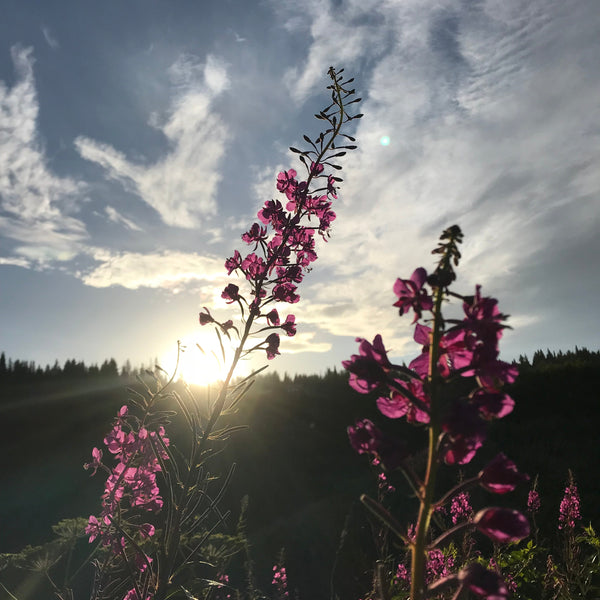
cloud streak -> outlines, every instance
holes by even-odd
[[[154,116],[151,123],[165,135],[170,149],[167,155],[151,165],[135,163],[109,144],[81,136],[76,139],[75,146],[82,157],[101,166],[109,178],[121,182],[126,189],[136,194],[157,211],[166,225],[192,229],[200,224],[202,218],[216,214],[216,195],[217,187],[222,178],[219,168],[230,133],[220,117],[214,111],[214,101],[230,85],[225,65],[214,56],[209,55],[204,63],[200,63],[192,56],[182,56],[169,70],[177,91],[168,116],[163,122]]]
[[[219,258],[203,256],[197,254],[174,251],[166,251],[146,254],[131,252],[114,253],[99,248],[92,253],[94,260],[101,263],[87,272],[79,275],[85,285],[101,288],[113,286],[120,286],[133,290],[140,288],[160,288],[167,289],[175,293],[191,283],[200,281],[209,282],[213,286],[225,279],[223,260]]]
[[[520,274],[524,266],[556,264],[556,257],[576,242],[572,236],[576,230],[581,248],[571,256],[585,255],[585,241],[600,235],[597,200],[600,190],[597,118],[600,87],[592,54],[600,49],[595,31],[600,21],[591,1],[567,9],[561,2],[468,3],[428,2],[377,3],[378,35],[389,42],[380,55],[374,40],[366,44],[373,66],[367,88],[361,111],[366,115],[358,127],[359,150],[347,156],[345,182],[333,239],[320,253],[320,269],[325,269],[332,285],[314,285],[309,296],[315,310],[301,311],[306,320],[335,335],[371,335],[386,331],[399,352],[411,338],[408,323],[400,324],[393,309],[391,288],[397,276],[408,277],[416,265],[432,266],[428,253],[442,230],[457,221],[466,234],[460,278],[462,286],[485,285],[484,290],[505,299],[504,306],[521,321],[544,328],[535,314],[544,298],[542,280],[529,279],[531,293],[524,299]],[[355,21],[373,22],[369,7],[353,1],[333,4],[320,16],[309,10],[312,20],[309,25],[313,41],[304,64],[293,79],[294,92],[300,99],[308,94],[336,44],[359,35],[351,25]],[[575,261],[566,268],[571,272],[580,271],[597,280],[590,267]],[[351,319],[346,310],[326,314],[328,306],[354,306]],[[335,36],[323,26],[335,14]],[[381,145],[382,137],[389,136],[389,145]],[[348,56],[358,65],[359,56]]]
[[[39,107],[33,73],[32,49],[16,46],[10,49],[16,75],[16,83],[10,88],[0,81],[0,234],[18,243],[12,252],[42,265],[56,260],[65,261],[76,255],[87,236],[85,224],[74,216],[78,209],[77,204],[85,188],[84,184],[74,179],[54,175],[48,167],[44,149],[37,130]]]

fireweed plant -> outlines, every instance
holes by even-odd
[[[207,460],[219,450],[219,445],[236,427],[219,427],[219,418],[232,409],[248,389],[258,371],[234,385],[233,378],[239,361],[253,352],[264,351],[269,361],[279,354],[280,332],[292,337],[296,332],[295,315],[280,316],[275,304],[294,304],[299,301],[298,286],[317,257],[315,239],[317,234],[325,239],[336,216],[332,208],[341,179],[332,174],[342,168],[333,161],[357,146],[337,143],[340,137],[353,143],[355,139],[341,130],[362,114],[348,114],[348,106],[359,101],[349,87],[353,80],[344,81],[340,71],[330,68],[332,103],[314,116],[328,125],[314,140],[304,135],[308,150],[291,149],[299,158],[307,174],[303,180],[293,168],[278,174],[276,187],[283,199],[268,200],[257,214],[258,219],[241,237],[251,250],[247,254],[237,250],[224,262],[228,275],[237,274],[246,287],[243,291],[237,283],[228,283],[221,295],[229,304],[236,305],[240,312],[239,323],[229,320],[220,323],[206,307],[199,315],[200,326],[213,325],[220,342],[224,361],[226,356],[221,337],[237,340],[227,373],[209,413],[205,414],[192,394],[186,401],[168,389],[173,377],[165,382],[157,377],[155,388],[146,387],[144,395],[137,394],[131,405],[122,407],[104,441],[108,454],[94,447],[91,462],[84,467],[107,475],[100,514],[90,516],[86,530],[90,543],[96,543],[94,562],[96,575],[92,597],[128,600],[165,600],[169,598],[192,598],[206,588],[206,581],[201,579],[202,547],[208,537],[225,519],[218,506],[224,486],[215,495],[210,492]],[[166,432],[172,413],[158,406],[166,398],[174,399],[185,418],[190,432],[187,456],[173,444]],[[276,573],[281,596],[286,584],[284,570]]]
[[[459,245],[464,237],[457,225],[445,229],[433,254],[440,255],[439,263],[431,275],[421,266],[407,279],[397,279],[393,289],[399,314],[414,313],[414,340],[422,346],[420,354],[407,367],[393,364],[389,360],[381,336],[376,334],[373,343],[359,337],[359,354],[342,364],[350,373],[349,384],[360,393],[383,392],[376,402],[380,413],[391,419],[405,418],[411,425],[426,428],[428,436],[427,460],[424,474],[420,475],[412,468],[409,449],[397,440],[386,435],[366,418],[348,429],[350,441],[356,452],[369,454],[387,472],[400,469],[414,491],[419,504],[416,525],[407,531],[381,503],[365,495],[360,499],[408,548],[411,556],[410,583],[410,600],[421,600],[453,590],[453,599],[469,591],[481,597],[497,600],[508,597],[507,585],[496,571],[487,569],[478,562],[468,563],[456,572],[451,572],[452,561],[445,560],[439,549],[459,531],[477,530],[497,544],[516,542],[528,536],[530,528],[527,518],[517,510],[490,506],[472,514],[466,490],[478,484],[491,493],[504,494],[513,490],[519,482],[528,479],[504,453],[497,456],[474,477],[463,481],[446,493],[438,494],[436,483],[441,465],[454,467],[469,463],[485,441],[487,423],[511,413],[515,402],[502,390],[504,384],[513,382],[517,375],[516,367],[498,359],[498,344],[504,329],[506,316],[499,312],[497,300],[482,295],[480,285],[468,297],[449,289],[456,278],[454,270],[460,259]],[[444,509],[449,504],[453,526],[432,538],[432,519],[437,511]],[[462,301],[463,319],[444,318],[443,304],[452,299]],[[470,393],[453,396],[448,393],[453,383],[462,378],[471,378],[475,383]],[[385,582],[376,581],[377,596],[386,597]]]

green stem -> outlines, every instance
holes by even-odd
[[[229,387],[248,338],[251,334],[251,329],[255,319],[260,314],[250,309],[239,344],[235,351],[228,373],[222,384],[214,407],[199,444],[194,446],[193,456],[188,469],[174,512],[172,525],[165,541],[165,546],[162,550],[159,565],[158,583],[156,596],[156,600],[165,600],[167,592],[175,571],[181,536],[181,524],[185,508],[188,504],[187,499],[199,468],[195,456],[202,458],[203,453],[207,448],[210,436],[223,410],[226,400]],[[315,162],[319,163],[324,157],[339,134],[346,115],[342,97],[342,88],[333,68],[330,72],[338,101],[336,103],[339,108],[339,121],[335,126],[326,145],[320,152]],[[272,266],[277,258],[277,250],[266,263],[265,275],[256,282],[255,291],[257,298]],[[293,227],[288,227],[284,234],[279,248],[283,248],[292,232]],[[307,183],[307,190],[313,177],[313,173],[309,172]],[[300,205],[297,210],[302,215],[303,206]]]
[[[410,600],[424,600],[426,596],[425,571],[427,556],[427,536],[433,511],[435,507],[434,500],[435,485],[438,467],[437,444],[441,429],[440,400],[439,395],[441,384],[437,366],[439,355],[439,345],[442,333],[442,319],[441,308],[443,297],[443,287],[435,287],[434,294],[433,326],[430,335],[430,349],[427,385],[430,397],[430,414],[427,469],[422,489],[415,541],[412,547],[412,567]]]

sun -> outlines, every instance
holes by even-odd
[[[205,386],[214,384],[225,379],[235,347],[234,343],[229,341],[224,335],[222,339],[225,351],[225,365],[223,359],[221,347],[214,331],[195,331],[184,336],[180,340],[180,348],[179,363],[177,370],[176,379],[182,379],[189,384]],[[176,345],[163,355],[159,364],[169,375],[173,374],[177,361],[177,350]],[[236,375],[242,375],[243,364],[240,369],[236,370]]]

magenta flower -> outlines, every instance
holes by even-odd
[[[423,387],[423,381],[411,378],[408,382],[401,380],[395,380],[396,387],[392,389],[389,397],[381,397],[376,400],[378,408],[382,414],[392,419],[400,418],[405,416],[408,423],[428,423],[430,419],[428,411],[429,403],[429,399],[425,393]],[[414,401],[401,391],[398,387],[406,389],[421,404],[416,404]]]
[[[225,261],[225,267],[227,271],[228,275],[229,275],[235,270],[241,266],[241,256],[238,250],[235,250],[233,257],[229,258]]]
[[[568,529],[572,530],[575,526],[576,521],[581,518],[580,509],[580,499],[577,487],[571,476],[569,485],[566,487],[565,492],[560,504],[559,519],[558,529]]]
[[[242,240],[248,244],[256,244],[267,239],[267,231],[266,227],[262,227],[257,223],[253,223],[249,231],[242,234]]]
[[[84,464],[84,469],[88,470],[92,467],[93,471],[90,476],[92,476],[96,474],[98,467],[102,466],[102,458],[103,454],[102,451],[95,447],[94,447],[92,451],[92,462]]]
[[[466,492],[461,492],[453,497],[451,501],[450,511],[452,523],[455,525],[460,521],[471,517],[473,511],[470,502],[470,495]]]
[[[296,292],[297,288],[298,287],[291,283],[283,283],[275,286],[272,293],[273,297],[276,301],[280,301],[290,303],[295,303],[299,301],[300,297]]]
[[[343,367],[350,372],[349,383],[357,392],[366,394],[375,389],[386,380],[391,364],[387,357],[387,353],[383,344],[381,335],[377,334],[374,339],[372,344],[362,338],[355,338],[359,345],[359,355],[352,355],[350,359],[342,362]]]
[[[312,162],[310,167],[310,171],[311,175],[315,176],[318,175],[323,172],[324,168],[324,165],[317,163]]]
[[[240,299],[239,291],[239,287],[232,283],[231,283],[226,286],[221,295],[221,298],[225,299],[229,305],[230,304]]]
[[[265,343],[267,343],[267,347],[265,348],[268,360],[272,360],[275,356],[280,354],[278,349],[280,344],[280,339],[278,334],[273,333],[266,337]]]
[[[347,430],[351,445],[358,454],[368,453],[371,454],[377,454],[378,450],[381,445],[383,438],[382,432],[368,419],[362,419],[353,426],[349,426]]]
[[[289,337],[293,337],[296,333],[295,315],[290,314],[286,317],[286,321],[281,325],[281,329],[283,329]]]
[[[471,402],[478,410],[480,415],[483,419],[490,420],[497,418],[501,418],[511,413],[514,407],[514,400],[505,393],[497,391],[488,391],[482,388],[478,388],[471,396]]]
[[[503,494],[514,490],[519,483],[529,480],[529,476],[518,471],[515,463],[510,460],[501,452],[478,474],[480,485],[486,490],[494,493]]]
[[[458,580],[468,589],[474,593],[489,600],[506,600],[508,597],[508,590],[504,582],[499,574],[489,570],[479,563],[471,563],[459,571]]]
[[[266,266],[262,257],[257,256],[255,253],[252,253],[242,260],[241,267],[245,271],[247,280],[256,280],[261,278],[266,272]]]
[[[483,443],[486,437],[485,423],[479,416],[478,412],[472,405],[454,402],[442,423],[442,429],[446,433],[441,446],[444,460],[448,465],[459,464],[467,464],[474,456]]]
[[[266,318],[269,325],[272,326],[279,326],[280,322],[280,321],[277,309],[272,309],[269,313],[266,314]]]
[[[387,436],[381,431],[368,419],[362,419],[353,426],[348,427],[347,430],[351,445],[358,454],[370,454],[383,463],[386,469],[392,470],[400,466],[407,456],[407,449],[405,444]]]
[[[215,322],[214,318],[210,315],[210,313],[206,307],[203,307],[204,312],[199,313],[199,322],[201,326],[203,326],[210,323]]]
[[[541,506],[541,501],[539,493],[536,489],[531,489],[528,494],[527,505],[528,511],[532,513],[538,512]]]
[[[491,507],[482,510],[477,513],[473,519],[473,523],[480,532],[484,534],[497,543],[502,544],[519,541],[529,535],[530,531],[529,524],[525,516],[515,510],[505,508]]]
[[[506,326],[500,322],[508,317],[500,313],[497,300],[490,297],[482,297],[480,292],[481,286],[477,284],[475,295],[469,298],[465,298],[463,305],[463,309],[465,314],[465,318],[463,322],[466,329],[473,333],[481,342],[496,346],[502,335],[502,331]]]
[[[433,307],[433,301],[431,297],[423,287],[427,279],[427,273],[425,269],[421,267],[416,269],[408,280],[398,278],[394,285],[393,291],[398,296],[399,300],[392,305],[399,308],[399,314],[402,315],[412,308],[416,314],[413,323],[420,318],[423,310],[431,310]]]
[[[292,194],[297,185],[297,181],[295,179],[297,172],[293,169],[287,171],[280,172],[277,177],[277,182],[276,186],[279,192],[286,193],[291,190]]]

